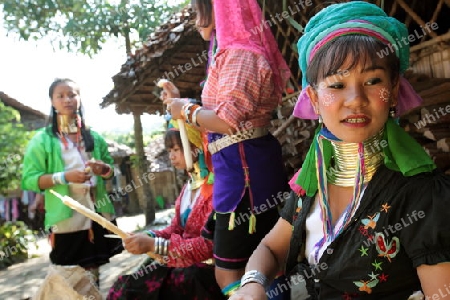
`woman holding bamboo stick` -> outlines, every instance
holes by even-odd
[[[105,239],[104,234],[108,232],[99,225],[88,218],[67,206],[56,196],[50,192],[51,189],[64,196],[69,196],[89,209],[98,213],[110,221],[114,219],[114,207],[107,197],[104,181],[108,179],[113,175],[112,160],[105,141],[99,134],[91,130],[85,125],[79,87],[75,82],[69,79],[56,79],[49,88],[49,95],[51,103],[50,125],[37,132],[28,144],[23,163],[22,189],[38,192],[45,191],[45,226],[50,232],[51,248],[50,259],[53,265],[68,266],[78,265],[89,271],[94,276],[94,280],[99,286],[99,266],[108,262],[111,256],[122,251],[122,245],[117,240]]]

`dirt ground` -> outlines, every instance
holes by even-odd
[[[38,240],[38,249],[30,249],[31,253],[38,257],[29,259],[22,263],[13,265],[4,270],[0,271],[0,300],[18,300],[29,299],[35,294],[42,283],[47,273],[48,266],[50,265],[49,257],[50,247],[46,239]],[[110,263],[103,265],[100,269],[100,292],[105,298],[109,289],[112,285],[119,275],[129,272],[139,265],[146,257],[146,255],[133,255],[124,250],[122,253],[111,258]],[[131,217],[122,217],[117,219],[119,228],[127,232],[132,232],[143,228],[145,224],[144,214]],[[159,228],[167,226],[174,212],[173,208],[165,211],[158,212],[156,216],[156,226],[151,228]]]

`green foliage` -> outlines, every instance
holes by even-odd
[[[120,144],[123,144],[135,150],[135,144],[134,133],[135,132],[131,131],[127,133],[113,132],[104,132],[100,134],[106,139],[114,141]],[[160,129],[162,130],[157,130],[143,136],[143,142],[144,146],[147,146],[151,141],[157,137],[162,135],[164,130]]]
[[[36,247],[36,239],[32,232],[24,223],[19,221],[20,222],[7,222],[0,226],[0,269],[5,268],[15,263],[22,262],[28,258],[28,250],[30,246],[34,244],[34,247]]]
[[[112,132],[104,132],[100,134],[106,139],[114,141],[120,144],[126,145],[127,146],[133,149],[135,149],[135,144],[134,133],[130,131],[131,132],[126,133]]]
[[[0,100],[0,195],[5,194],[9,191],[17,189],[20,185],[21,171],[21,165],[23,158],[25,148],[31,136],[31,133],[27,131],[20,122],[20,116],[19,112],[12,108],[4,105],[5,104]]]
[[[152,30],[158,25],[169,17],[171,13],[178,10],[188,2],[188,0],[169,1],[165,0],[121,0],[119,4],[110,4],[119,1],[98,0],[94,1],[89,0],[3,0],[4,25],[9,32],[17,34],[25,40],[37,40],[43,37],[48,37],[52,38],[53,45],[57,45],[61,49],[91,55],[98,53],[108,38],[112,36],[129,38],[130,34],[137,35],[137,41],[142,43]]]

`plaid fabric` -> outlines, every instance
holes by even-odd
[[[281,98],[281,94],[274,92],[273,74],[269,65],[265,58],[261,55],[246,50],[238,49],[229,49],[220,51],[216,55],[215,62],[210,68],[207,81],[202,94],[202,103],[205,108],[214,110],[218,116],[231,126],[237,129],[243,129],[244,125],[248,129],[250,123],[253,128],[267,126],[271,118],[271,113],[277,106]]]

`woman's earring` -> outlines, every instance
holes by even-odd
[[[318,121],[319,123],[323,123],[323,120],[320,114],[318,116]]]
[[[396,108],[397,107],[394,106],[390,107],[389,114],[392,118],[395,118],[396,114]]]

